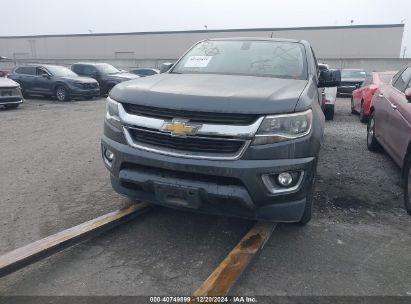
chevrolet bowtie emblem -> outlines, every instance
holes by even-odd
[[[165,122],[161,130],[163,131],[170,132],[172,135],[179,136],[194,135],[199,128],[201,126],[197,125],[190,125],[187,120],[175,119],[173,119],[172,122]]]

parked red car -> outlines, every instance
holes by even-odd
[[[367,76],[362,85],[352,92],[351,105],[351,113],[360,113],[360,121],[364,123],[367,121],[370,113],[370,107],[372,98],[377,89],[380,85],[385,83],[389,83],[397,71],[389,71],[387,72],[373,72]]]
[[[369,150],[373,151],[377,150],[382,146],[385,150],[402,169],[404,181],[404,201],[407,212],[411,215],[411,82],[411,63],[409,65],[396,74],[393,78],[391,83],[380,85],[375,93],[371,103],[370,116],[367,129],[367,145]]]

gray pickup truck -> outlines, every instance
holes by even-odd
[[[320,104],[319,87],[336,87],[340,79],[340,71],[319,71],[315,56],[308,42],[294,40],[255,38],[231,38],[200,41],[187,51],[174,65],[162,65],[162,74],[141,78],[116,85],[107,98],[106,114],[101,147],[103,160],[111,175],[112,186],[116,191],[129,197],[165,206],[208,213],[281,222],[307,223],[311,218],[313,183],[317,165],[317,159],[323,137],[324,117]]]

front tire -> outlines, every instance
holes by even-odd
[[[353,98],[351,98],[351,114],[356,114],[355,108],[354,105]]]
[[[369,150],[374,152],[379,151],[381,150],[381,146],[376,137],[375,136],[375,116],[373,111],[370,116],[367,127],[367,147]]]
[[[58,101],[68,101],[69,99],[69,92],[64,86],[60,85],[58,86],[57,86],[55,91],[56,97]]]
[[[360,122],[362,123],[366,123],[367,121],[368,120],[366,114],[365,116],[364,103],[362,102],[361,101],[360,117]]]
[[[14,109],[18,108],[20,104],[11,104],[9,105],[5,105],[5,108],[10,109]]]
[[[333,120],[335,111],[334,106],[326,108],[324,113],[326,121],[327,120]]]
[[[406,163],[404,169],[404,205],[406,210],[409,215],[411,215],[411,153],[407,156]]]

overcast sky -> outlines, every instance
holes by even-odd
[[[337,0],[333,1],[321,0],[298,1],[294,0],[204,0],[107,0],[0,0],[0,36],[24,35],[59,34],[98,33],[183,30],[195,30],[204,29],[204,24],[210,29],[277,27],[327,26],[342,25],[349,25],[352,19],[354,25],[369,24],[382,24],[405,23],[404,39],[402,48],[407,48],[406,56],[411,58],[411,0]]]

